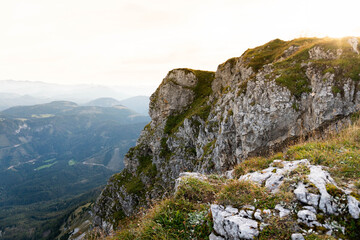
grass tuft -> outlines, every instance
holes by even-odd
[[[118,231],[113,239],[125,239],[138,240],[142,239],[155,240],[180,239],[207,239],[212,230],[212,218],[207,206],[202,204],[195,204],[183,199],[168,199],[162,201],[144,215],[137,218],[129,222],[122,226],[122,230]]]
[[[245,160],[236,166],[234,168],[234,178],[238,178],[242,175],[264,169],[269,167],[273,160],[277,159],[282,158],[282,153],[278,153],[269,158],[263,157],[252,157]]]
[[[177,199],[182,198],[186,199],[191,202],[197,202],[199,201],[204,203],[206,202],[210,202],[214,200],[216,188],[208,182],[194,178],[188,177],[190,178],[187,178],[183,179],[177,191],[175,198]]]
[[[341,197],[344,193],[344,192],[335,186],[336,185],[330,184],[326,184],[326,189],[328,193],[334,197]]]
[[[281,200],[278,195],[271,194],[265,187],[258,186],[258,185],[250,181],[241,181],[233,180],[224,185],[224,186],[217,196],[217,203],[224,205],[231,205],[237,208],[240,208],[245,205],[249,204],[255,206],[255,208],[274,208],[276,204],[280,202]]]
[[[291,239],[292,232],[294,231],[296,224],[296,222],[292,219],[288,217],[286,218],[272,217],[269,222],[270,222],[270,225],[266,226],[260,233],[259,238],[259,240],[286,240]]]

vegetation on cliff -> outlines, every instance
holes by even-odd
[[[240,58],[233,58],[220,65],[216,73],[186,69],[177,69],[170,72],[152,97],[151,108],[155,110],[150,114],[153,120],[145,129],[135,148],[129,151],[126,170],[110,180],[109,186],[117,185],[116,189],[127,190],[120,195],[116,195],[111,188],[106,188],[98,201],[103,206],[112,204],[114,210],[99,209],[104,221],[128,230],[119,231],[119,238],[150,239],[181,239],[183,231],[194,239],[204,239],[203,235],[192,235],[193,228],[186,226],[191,212],[186,212],[181,230],[177,233],[166,230],[159,230],[154,213],[146,216],[138,215],[136,219],[131,221],[124,217],[140,211],[142,207],[147,207],[162,199],[174,203],[185,201],[193,204],[192,213],[198,213],[204,206],[209,210],[209,203],[228,205],[240,208],[248,203],[256,209],[273,209],[280,204],[292,206],[297,202],[292,192],[299,181],[303,181],[308,190],[317,194],[318,188],[311,185],[307,178],[310,173],[310,166],[306,165],[290,170],[287,179],[275,194],[265,186],[245,181],[229,180],[220,175],[207,175],[205,180],[186,180],[178,189],[176,195],[172,196],[174,181],[183,171],[195,171],[205,173],[218,173],[234,168],[234,178],[273,167],[275,172],[282,168],[282,163],[274,160],[279,159],[296,162],[301,159],[308,159],[307,164],[324,166],[337,181],[335,188],[350,186],[358,186],[359,166],[358,150],[360,146],[357,137],[360,133],[358,122],[340,133],[334,132],[324,140],[302,141],[306,138],[321,134],[329,129],[341,129],[354,117],[359,110],[358,84],[360,60],[358,43],[360,39],[314,39],[275,40],[257,48],[248,50]],[[289,232],[283,235],[286,228],[293,226],[292,221],[277,218],[272,221],[285,229],[277,229],[275,225],[268,225],[259,236],[260,239],[287,239]],[[355,229],[360,223],[346,215],[345,218],[333,220],[341,223],[345,230],[333,234],[334,236],[354,239]],[[123,215],[124,207],[113,201],[125,202],[126,206],[131,206],[132,213]],[[207,231],[207,238],[212,230],[204,227],[208,222],[204,216],[200,225]],[[359,199],[359,189],[351,187],[351,195]],[[195,76],[198,81],[195,86],[188,83],[190,76]],[[270,152],[280,150],[282,151],[269,157],[249,157],[252,156],[267,156]],[[331,185],[327,185],[328,193],[338,193]],[[149,233],[149,226],[160,231]],[[299,144],[283,149],[291,143],[300,142]],[[307,239],[316,239],[311,234],[306,234]],[[321,235],[326,230],[318,228],[317,232]],[[181,208],[173,208],[175,212],[181,213]],[[123,216],[113,222],[114,216]],[[177,92],[169,92],[169,89],[177,89]],[[318,220],[324,225],[326,221]],[[294,207],[295,211],[302,212]]]
[[[188,72],[193,73],[196,77],[198,81],[195,87],[192,88],[195,94],[195,97],[193,101],[186,110],[180,113],[171,115],[167,118],[166,124],[164,130],[165,133],[170,134],[176,132],[179,126],[181,126],[183,122],[186,118],[190,118],[195,115],[199,116],[202,119],[206,120],[210,112],[211,106],[207,102],[212,92],[211,86],[213,80],[215,76],[215,72],[197,70],[187,69],[180,69]]]
[[[143,212],[135,217],[120,221],[119,230],[112,239],[208,239],[212,229],[212,221],[209,203],[215,203],[239,207],[250,204],[257,208],[273,209],[277,203],[295,201],[294,196],[287,190],[292,183],[284,183],[279,192],[274,194],[270,193],[266,188],[247,181],[226,179],[223,175],[207,175],[207,180],[192,178],[185,179],[179,186],[175,195],[157,203],[147,212]],[[358,181],[360,174],[360,161],[359,157],[360,141],[360,121],[356,120],[352,125],[340,132],[332,132],[325,138],[321,140],[311,139],[289,147],[283,151],[267,157],[255,157],[247,159],[235,167],[233,174],[236,179],[242,175],[267,168],[271,165],[281,168],[282,166],[273,161],[280,158],[292,161],[306,158],[313,164],[320,164],[328,167],[327,170],[334,176],[338,186],[353,186],[351,195],[360,200],[360,187]],[[291,232],[292,219],[274,217],[273,224],[266,227],[259,235],[259,239],[289,239]],[[348,222],[341,222],[346,228],[344,234],[340,232],[336,233],[338,237],[349,239],[356,239],[360,237],[358,230],[360,226],[360,220],[348,218]],[[309,173],[309,169],[304,166],[300,166],[290,173],[298,178],[304,178],[304,175]],[[305,239],[336,239],[325,234],[314,233],[305,235]],[[327,187],[327,191],[334,196],[344,194],[335,185]],[[336,218],[340,221],[341,216],[335,217],[321,213],[318,218]]]

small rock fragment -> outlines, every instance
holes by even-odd
[[[217,236],[213,233],[212,232],[209,236],[209,240],[225,240],[223,237],[219,236]]]
[[[304,240],[304,238],[302,234],[298,233],[295,233],[291,235],[291,240]]]
[[[308,210],[300,210],[297,215],[298,215],[298,221],[303,223],[310,227],[319,226],[320,224],[315,220],[317,220],[316,215],[312,212]]]
[[[360,213],[360,203],[357,199],[352,196],[349,195],[348,198],[348,209],[351,216],[355,219],[359,219]]]
[[[284,208],[280,205],[278,203],[275,207],[275,209],[279,211],[279,215],[281,219],[282,218],[289,215],[290,214],[290,210]]]

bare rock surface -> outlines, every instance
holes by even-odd
[[[211,205],[211,211],[213,216],[214,224],[214,231],[218,233],[222,237],[225,239],[232,239],[236,240],[245,239],[254,239],[259,234],[257,221],[247,218],[242,217],[226,210],[223,206],[215,205]]]
[[[237,181],[252,181],[260,186],[264,186],[275,195],[284,182],[291,182],[294,186],[292,189],[294,198],[291,203],[279,203],[272,209],[257,209],[253,206],[249,205],[245,205],[240,208],[235,208],[231,206],[211,205],[211,210],[214,223],[214,234],[225,239],[254,239],[256,236],[261,235],[261,231],[273,221],[271,217],[297,219],[297,225],[294,229],[300,230],[304,234],[315,233],[320,234],[326,231],[329,236],[336,231],[341,233],[345,233],[345,225],[340,225],[349,221],[349,218],[358,219],[360,212],[360,202],[348,192],[343,190],[337,186],[334,180],[327,171],[325,167],[312,165],[306,158],[302,160],[290,161],[275,160],[272,165],[268,168],[242,175]],[[305,239],[301,233],[294,233],[291,238],[294,239]],[[328,191],[329,186],[336,189],[337,195],[331,195]],[[315,191],[319,194],[310,193]],[[317,216],[322,217],[319,220]]]

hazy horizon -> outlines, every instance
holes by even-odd
[[[240,56],[246,49],[256,47],[276,38],[287,40],[300,37],[325,37],[360,36],[360,24],[357,20],[358,2],[350,0],[338,1],[295,1],[276,0],[272,1],[258,0],[195,0],[190,2],[155,0],[150,2],[143,0],[131,1],[127,0],[89,1],[80,0],[70,1],[15,0],[1,3],[0,14],[0,29],[2,33],[2,43],[0,47],[0,80],[12,79],[64,84],[89,84],[109,86],[124,86],[142,89],[150,95],[161,82],[170,69],[184,67],[215,71],[218,65],[232,57]]]
[[[126,98],[137,96],[149,96],[156,90],[157,86],[152,86],[153,88],[147,86],[141,87],[143,86],[119,85],[109,85],[98,83],[55,83],[43,81],[22,80],[8,79],[0,79],[0,93],[15,93],[21,95],[32,95],[31,92],[34,88],[26,89],[16,89],[15,86],[8,88],[4,88],[4,84],[9,83],[10,85],[13,83],[28,84],[32,85],[39,84],[43,84],[55,86],[58,86],[62,88],[76,88],[80,89],[85,87],[104,88],[115,89],[121,93],[119,97],[114,96],[112,97],[120,100]],[[107,98],[107,95],[102,96]],[[120,89],[124,89],[121,92]]]

